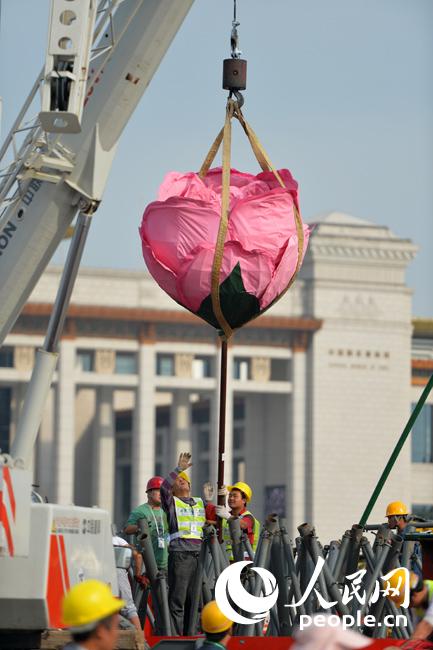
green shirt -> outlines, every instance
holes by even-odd
[[[127,521],[126,526],[131,525],[138,525],[139,519],[146,519],[148,523],[155,559],[158,569],[167,569],[168,561],[168,524],[166,515],[162,508],[155,509],[146,503],[140,505],[131,512]],[[163,549],[161,547],[162,542],[159,540],[163,540]]]

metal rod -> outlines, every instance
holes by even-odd
[[[341,542],[340,549],[334,569],[333,573],[337,582],[339,582],[341,578],[341,575],[345,566],[345,562],[349,546],[350,538],[350,531],[348,530],[343,534]],[[343,577],[344,580],[344,574]]]
[[[410,519],[409,524],[416,527],[417,528],[433,528],[433,521],[418,521],[415,519]],[[364,530],[368,531],[372,530],[376,530],[381,526],[384,524],[368,524],[364,526]]]
[[[72,240],[49,322],[46,336],[42,349],[38,351],[35,365],[25,399],[22,414],[19,420],[17,431],[12,448],[13,457],[22,457],[26,466],[29,462],[42,418],[43,411],[57,361],[57,344],[63,328],[64,322],[78,271],[92,216],[80,212]]]
[[[226,406],[227,382],[227,341],[222,339],[221,348],[220,383],[219,410],[219,431],[218,454],[218,489],[221,490],[224,485],[224,465],[225,443]],[[222,520],[218,518],[218,541],[222,543]],[[225,495],[218,495],[218,505],[225,505]]]
[[[158,622],[162,629],[163,635],[170,636],[172,631],[170,613],[168,603],[167,589],[165,575],[163,572],[158,570],[151,541],[150,533],[148,523],[146,519],[141,519],[137,522],[141,533],[136,537],[141,550],[146,571],[151,584],[152,594],[157,606],[156,610],[161,616],[162,620]]]
[[[415,407],[386,465],[371,496],[369,501],[359,521],[359,526],[364,527],[391,471],[410,432],[427,398],[433,387],[433,374],[424,389],[422,394]]]
[[[80,212],[71,242],[57,295],[49,322],[46,337],[44,342],[43,349],[50,352],[56,351],[59,339],[63,326],[75,281],[78,271],[84,247],[87,237],[91,221],[91,215]]]

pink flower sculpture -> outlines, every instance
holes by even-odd
[[[266,309],[287,287],[296,270],[298,258],[298,237],[293,206],[298,209],[297,184],[287,169],[278,171],[287,189],[282,188],[272,172],[263,172],[255,176],[232,169],[230,181],[230,214],[220,275],[220,303],[223,314],[232,329],[240,327]],[[212,308],[211,291],[211,274],[220,219],[222,172],[221,168],[214,168],[202,179],[195,173],[169,172],[160,188],[158,200],[149,204],[144,213],[140,229],[144,259],[151,274],[157,282],[173,299],[217,328],[221,328]],[[302,258],[307,248],[309,228],[302,224],[304,238]]]

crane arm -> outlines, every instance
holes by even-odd
[[[96,38],[90,61],[85,103],[80,132],[59,134],[45,133],[37,120],[25,128],[27,135],[4,174],[0,175],[0,345],[13,326],[26,301],[78,211],[92,214],[101,200],[119,138],[128,121],[192,4],[193,0],[100,0],[95,28]],[[14,144],[14,133],[7,140],[0,154],[6,156],[9,144]],[[16,132],[24,130],[17,121],[15,125]],[[36,82],[33,92],[39,87]]]

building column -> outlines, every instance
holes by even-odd
[[[191,407],[189,397],[189,391],[183,390],[174,390],[171,408],[171,414],[170,419],[172,447],[171,455],[172,459],[172,467],[176,466],[180,453],[185,452],[192,452],[191,419]]]
[[[287,416],[289,442],[287,446],[288,452],[286,474],[287,479],[286,490],[288,510],[287,515],[289,531],[291,535],[295,533],[298,525],[306,521],[306,488],[307,475],[306,470],[306,437],[307,429],[306,414],[309,396],[307,394],[306,387],[307,359],[306,361],[307,335],[300,334],[295,336],[292,348],[293,353],[292,360],[292,395],[288,402],[289,406]]]
[[[110,387],[100,387],[97,394],[96,413],[96,425],[94,429],[93,450],[92,466],[94,469],[92,491],[92,503],[108,511],[113,515],[114,499],[115,451],[115,430],[113,400],[113,389]]]
[[[74,377],[75,357],[75,340],[62,339],[59,346],[59,357],[57,391],[56,436],[54,469],[53,473],[55,498],[57,503],[65,505],[73,503],[74,499],[74,471],[75,449],[75,381]]]
[[[154,385],[155,365],[155,352],[153,343],[142,343],[139,348],[138,357],[138,377],[139,381],[136,393],[136,399],[134,413],[132,453],[132,505],[135,507],[145,499],[145,492],[148,479],[154,475],[155,459],[155,430],[156,426],[155,417],[156,410],[155,405]]]

